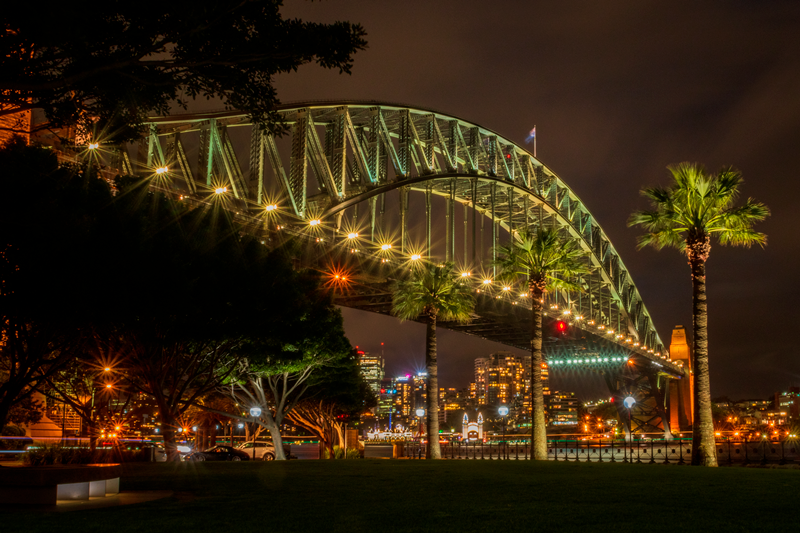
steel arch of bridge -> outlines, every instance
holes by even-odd
[[[588,333],[614,343],[675,378],[685,375],[681,367],[672,363],[631,276],[605,233],[582,201],[562,179],[521,146],[491,130],[459,118],[434,111],[386,103],[341,101],[337,102],[308,102],[283,106],[278,112],[291,133],[290,150],[280,150],[275,136],[252,124],[244,113],[233,111],[151,118],[149,138],[139,147],[139,162],[149,169],[169,164],[173,176],[184,178],[188,194],[201,195],[223,182],[237,199],[255,209],[266,204],[268,172],[281,184],[283,202],[288,206],[299,229],[311,219],[334,219],[340,227],[343,212],[364,203],[369,205],[373,237],[376,223],[376,203],[392,191],[400,192],[400,252],[406,252],[409,191],[424,193],[427,204],[427,243],[430,250],[430,199],[433,194],[446,198],[447,234],[444,260],[456,259],[458,246],[455,239],[456,205],[463,204],[465,228],[468,216],[472,219],[472,259],[475,263],[477,217],[482,225],[490,220],[492,260],[496,255],[501,228],[510,234],[539,226],[552,227],[579,243],[593,272],[579,281],[586,291],[567,303],[574,311],[573,316],[588,317],[574,323]],[[229,132],[242,127],[250,129],[249,162],[246,175],[239,161]],[[195,174],[187,158],[184,143],[189,134],[197,134],[199,160]],[[463,254],[467,259],[468,237],[465,229]],[[132,169],[126,152],[121,167]]]

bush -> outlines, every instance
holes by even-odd
[[[124,450],[117,448],[91,451],[87,448],[78,448],[66,447],[56,444],[34,446],[21,456],[21,461],[28,466],[65,465],[97,464],[131,462],[142,462],[150,460],[146,450]]]
[[[337,446],[333,446],[333,457],[328,449],[325,449],[323,453],[323,459],[329,459],[333,458],[336,459],[359,459],[363,457],[361,451],[354,449],[350,449],[346,450]]]

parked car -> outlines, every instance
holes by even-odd
[[[216,446],[204,451],[196,451],[187,455],[186,460],[193,461],[236,461],[251,460],[247,453],[229,446]]]
[[[275,450],[272,444],[267,442],[255,442],[246,442],[238,446],[237,449],[245,452],[248,456],[257,460],[259,459],[265,461],[274,461],[276,456]],[[285,455],[289,458],[289,452],[286,446],[284,446]]]

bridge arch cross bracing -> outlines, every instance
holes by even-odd
[[[338,101],[289,103],[277,110],[290,134],[281,139],[251,123],[245,113],[230,111],[151,118],[149,139],[140,147],[140,160],[146,152],[148,168],[167,163],[181,170],[176,171],[187,183],[186,190],[197,193],[223,180],[238,199],[255,207],[267,203],[267,181],[280,183],[280,195],[298,226],[312,219],[334,219],[359,204],[370,205],[375,226],[375,201],[393,191],[399,192],[402,213],[407,209],[409,192],[444,197],[447,203],[447,239],[445,259],[456,259],[455,205],[464,205],[464,256],[468,255],[467,211],[472,218],[472,253],[475,260],[477,219],[491,223],[491,256],[495,256],[501,229],[508,235],[542,226],[556,228],[565,237],[577,240],[592,273],[579,280],[585,291],[567,304],[585,319],[575,321],[576,326],[651,361],[669,375],[683,376],[683,369],[671,361],[630,274],[609,239],[578,195],[554,172],[523,147],[489,129],[463,119],[432,110],[379,102]],[[246,151],[232,141],[234,129],[247,128],[249,135],[249,164],[245,175],[236,153]],[[196,133],[199,159],[195,172],[186,158],[185,138]],[[401,249],[405,249],[405,219],[401,217]],[[552,318],[560,317],[561,309],[549,313]]]

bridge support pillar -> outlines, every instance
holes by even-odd
[[[686,373],[685,377],[679,380],[671,380],[669,394],[670,420],[673,428],[683,432],[690,431],[693,423],[694,404],[693,391],[693,379],[690,349],[687,342],[685,327],[679,325],[674,328],[670,346],[670,356],[674,362],[682,362]]]

